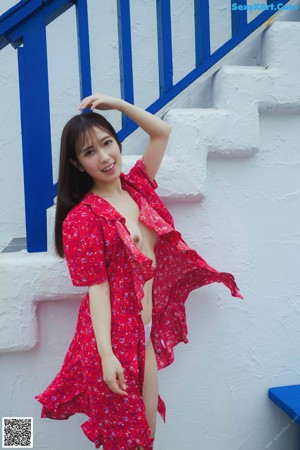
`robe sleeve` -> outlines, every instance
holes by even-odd
[[[70,211],[63,223],[62,231],[64,251],[71,279],[74,286],[90,286],[103,283],[108,280],[108,276],[106,268],[105,251],[105,246],[101,223],[98,217],[92,211],[88,205],[78,205]]]
[[[147,200],[151,207],[155,209],[162,218],[170,225],[174,228],[174,220],[171,214],[163,202],[158,195],[156,191],[158,187],[157,181],[155,179],[151,180],[148,175],[144,161],[144,157],[142,155],[136,162],[129,172],[125,177],[126,181],[142,194],[145,199]]]
[[[155,179],[151,180],[147,172],[143,156],[137,160],[135,164],[131,169],[126,177],[127,177],[128,180],[134,184],[139,186],[144,192],[156,190],[158,187],[158,185]]]

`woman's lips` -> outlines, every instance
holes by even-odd
[[[102,172],[107,173],[108,173],[114,170],[115,164],[115,162],[110,165],[106,167],[108,168],[102,169]]]

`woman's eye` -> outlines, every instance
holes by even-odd
[[[107,145],[108,145],[113,141],[109,139],[107,140],[106,140],[104,144]]]
[[[85,152],[85,156],[90,156],[92,154],[93,150],[89,150]]]

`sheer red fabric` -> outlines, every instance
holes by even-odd
[[[154,249],[156,260],[155,269],[152,260],[142,253],[132,240],[124,218],[104,199],[90,192],[70,211],[63,224],[63,238],[65,255],[72,281],[75,286],[89,286],[109,281],[112,316],[111,323],[111,335],[113,351],[122,364],[128,388],[128,397],[113,393],[103,380],[101,361],[96,345],[90,314],[88,293],[84,296],[79,309],[76,330],[64,360],[60,371],[44,392],[34,397],[43,405],[41,417],[62,420],[76,413],[84,413],[90,418],[81,425],[84,434],[99,448],[102,444],[104,450],[133,450],[138,446],[151,447],[153,443],[146,417],[142,393],[145,357],[145,334],[141,314],[144,283],[153,277],[152,300],[153,304],[151,337],[159,370],[171,364],[174,359],[173,348],[180,342],[188,343],[185,303],[191,291],[214,282],[224,283],[230,290],[232,296],[242,298],[232,274],[218,271],[212,267],[194,250],[189,247],[175,228],[172,216],[156,192],[157,182],[148,177],[143,157],[140,157],[127,175],[120,173],[122,188],[128,191],[139,207],[140,211],[139,220],[156,231],[158,238]],[[158,399],[158,412],[166,422],[166,406],[159,394]]]

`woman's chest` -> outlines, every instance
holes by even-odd
[[[124,217],[125,221],[124,225],[128,232],[130,238],[138,248],[141,251],[147,256],[152,257],[154,251],[154,247],[157,241],[157,235],[156,231],[152,228],[148,226],[140,220],[140,210],[137,204],[127,192],[121,200],[111,200],[109,203]],[[112,230],[111,233],[112,236]]]

